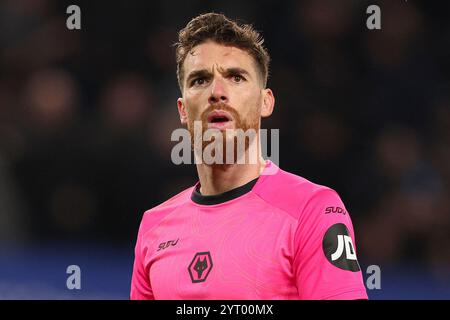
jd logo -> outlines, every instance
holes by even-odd
[[[356,272],[360,270],[353,244],[347,228],[344,224],[340,223],[331,226],[327,231],[323,239],[323,250],[327,260],[335,266],[341,269]]]
[[[208,276],[213,266],[212,260],[210,252],[200,252],[196,253],[188,268],[189,273],[192,281],[194,283],[204,282]]]
[[[334,261],[338,259],[342,256],[344,250],[344,246],[345,248],[346,259],[353,260],[358,260],[356,259],[356,255],[354,252],[352,241],[350,237],[345,235],[337,235],[338,243],[338,245],[336,250],[331,256],[332,261]]]

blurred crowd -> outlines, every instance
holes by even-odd
[[[0,244],[66,241],[81,243],[100,242],[133,247],[142,213],[196,182],[195,166],[171,164],[170,152],[175,143],[170,140],[170,133],[180,126],[175,101],[180,95],[177,85],[173,42],[177,42],[177,31],[199,13],[214,11],[253,25],[262,32],[272,60],[268,86],[274,90],[276,103],[274,115],[262,123],[264,128],[280,128],[280,167],[318,183],[327,185],[338,191],[352,217],[360,255],[366,264],[401,264],[424,267],[443,277],[450,277],[450,32],[445,3],[392,0],[386,1],[327,0],[238,2],[222,1],[120,1],[116,2],[36,0],[2,0],[0,8]],[[382,14],[382,31],[366,29],[366,9],[369,4],[379,4]],[[67,30],[66,9],[70,3],[81,7],[81,30]]]

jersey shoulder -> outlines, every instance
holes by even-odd
[[[313,201],[321,202],[321,199],[339,198],[338,193],[329,187],[312,182],[305,178],[295,174],[279,169],[278,169],[276,173],[271,175],[261,176],[262,180],[254,187],[256,187],[254,191],[258,194],[258,196],[271,205],[280,209],[286,212],[296,219],[298,219],[302,213],[304,208]]]
[[[186,189],[160,204],[152,208],[145,211],[142,218],[140,229],[147,230],[155,226],[166,216],[172,212],[177,208],[187,203],[188,202],[193,191],[194,187],[190,187]]]

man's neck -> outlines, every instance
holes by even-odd
[[[241,186],[259,177],[266,166],[265,160],[260,156],[256,164],[233,164],[215,165],[197,164],[197,169],[201,187],[200,192],[203,195],[217,195]]]

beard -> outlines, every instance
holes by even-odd
[[[231,150],[232,154],[232,163],[236,163],[241,155],[241,151],[247,152],[250,146],[259,136],[259,116],[244,118],[234,109],[226,103],[221,102],[219,103],[209,105],[201,114],[196,113],[192,114],[189,114],[188,129],[190,133],[192,149],[196,146],[195,141],[202,141],[201,150],[202,155],[206,148],[211,144],[219,143],[215,140],[215,135],[208,141],[204,141],[201,137],[205,137],[205,133],[208,129],[208,116],[211,111],[220,110],[228,112],[233,119],[234,127],[226,130],[210,129],[208,130],[215,130],[220,132],[222,140],[222,146],[219,151],[220,152],[219,159],[222,159],[222,164],[229,163],[230,159],[227,159],[227,150],[233,147]],[[248,132],[253,129],[256,134],[243,139],[244,144],[243,149],[239,148],[238,137],[243,132],[244,134]],[[194,124],[197,120],[201,122],[201,130],[194,130]],[[257,105],[254,114],[259,115],[259,109]],[[215,151],[216,149],[212,148],[212,156],[216,158]],[[241,133],[238,132],[242,129]]]

